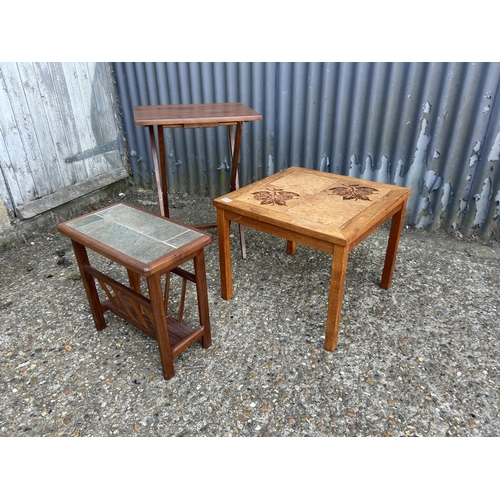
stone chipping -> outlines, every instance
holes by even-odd
[[[175,359],[175,378],[164,381],[155,340],[110,313],[106,313],[107,329],[96,332],[70,243],[51,225],[37,231],[12,248],[0,252],[0,437],[34,436],[241,436],[392,436],[396,437],[493,436],[500,435],[500,243],[405,227],[401,238],[392,286],[388,291],[379,288],[388,234],[387,223],[350,252],[337,351],[325,352],[323,343],[332,256],[300,245],[294,257],[286,254],[284,240],[246,228],[247,260],[240,259],[237,226],[232,224],[233,300],[221,300],[216,229],[209,229],[215,240],[205,250],[213,346],[205,351],[198,342]],[[215,210],[209,198],[171,195],[171,217],[185,223],[215,221]],[[118,198],[157,213],[156,193],[131,187]],[[91,255],[103,270],[123,277],[123,271],[99,256]],[[197,313],[193,293],[187,293],[186,323]]]

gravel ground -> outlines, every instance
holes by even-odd
[[[163,379],[156,342],[110,313],[106,313],[108,327],[100,333],[95,330],[69,239],[58,234],[53,223],[47,230],[37,231],[23,243],[0,253],[1,280],[0,285],[0,436],[359,436],[500,436],[500,331],[500,244],[406,228],[402,234],[392,287],[386,291],[379,287],[388,233],[387,225],[380,228],[350,253],[337,351],[329,353],[323,347],[331,256],[299,245],[296,256],[285,254],[285,241],[247,228],[246,235],[248,258],[240,259],[236,226],[232,237],[234,296],[229,302],[220,298],[216,229],[209,230],[215,241],[205,249],[213,345],[205,351],[198,342],[174,360],[176,376],[168,382]],[[171,196],[171,217],[187,223],[215,220],[215,212],[210,199]],[[130,188],[122,199],[157,212],[154,193]],[[195,310],[194,294],[188,294],[187,320]],[[105,272],[114,267],[102,260]]]

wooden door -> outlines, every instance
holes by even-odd
[[[0,196],[10,213],[21,219],[27,219],[128,176],[123,153],[123,144],[118,118],[117,103],[110,65],[106,63],[81,62],[77,63],[21,63],[0,63]]]

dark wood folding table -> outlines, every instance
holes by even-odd
[[[231,172],[230,191],[233,191],[239,187],[238,176],[238,162],[243,122],[262,120],[262,115],[242,103],[214,103],[209,104],[150,105],[134,107],[134,119],[136,125],[148,127],[152,152],[161,214],[169,218],[167,178],[165,158],[163,128],[182,128],[189,129],[228,126],[232,160]],[[216,226],[216,222],[203,224],[194,224],[195,227],[202,229]],[[246,255],[243,232],[240,230],[242,252],[244,259]],[[158,128],[158,146],[155,139],[154,127]]]

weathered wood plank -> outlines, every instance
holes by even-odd
[[[37,186],[38,196],[42,197],[54,192],[58,186],[64,185],[64,180],[61,175],[58,163],[57,152],[54,145],[57,140],[52,131],[52,125],[55,121],[52,116],[51,107],[47,103],[46,97],[47,93],[39,88],[39,80],[33,64],[18,64],[17,68],[20,78],[20,82],[24,93],[23,98],[26,104],[26,134],[32,138],[29,144],[32,155],[30,159],[30,165]]]
[[[90,89],[91,93],[91,104],[90,108],[91,118],[91,128],[98,145],[104,145],[117,139],[119,128],[115,114],[116,112],[111,90],[112,80],[108,65],[104,63],[93,63],[94,71]],[[121,158],[118,150],[94,157],[99,162],[105,170],[109,169],[108,163],[115,167],[121,165]]]
[[[114,99],[114,89],[108,63],[50,63],[38,62],[34,63],[0,63],[0,166],[4,182],[0,195],[20,217],[26,218],[70,200],[71,196],[79,196],[93,186],[103,187],[103,183],[127,177],[120,151],[114,150],[66,163],[66,159],[117,140],[119,132]]]
[[[54,96],[60,111],[59,118],[61,120],[68,146],[69,156],[82,150],[82,146],[80,142],[80,136],[77,124],[77,119],[72,108],[68,88],[62,70],[62,64],[49,63],[48,67],[54,86]],[[82,182],[88,177],[85,172],[73,165],[76,182]]]
[[[13,208],[10,195],[8,191],[6,183],[4,177],[2,173],[2,165],[0,162],[0,212],[2,209],[1,204],[3,204],[8,211],[14,210]],[[1,135],[0,138],[1,141]],[[1,227],[1,221],[0,224]]]
[[[128,177],[128,173],[124,170],[114,169],[110,171],[90,178],[83,182],[59,189],[54,193],[28,203],[17,207],[17,214],[20,219],[27,219],[47,211],[104,187],[110,184]]]
[[[22,120],[22,112],[19,108],[19,92],[20,82],[17,73],[17,63],[2,63],[0,70],[0,129],[3,140],[0,149],[3,174],[13,196],[16,204],[26,202],[37,197],[37,191],[31,170],[30,163],[18,123],[18,118]]]
[[[91,84],[93,67],[94,63],[89,63],[88,68],[86,63],[68,63],[63,66],[63,71],[67,85],[69,95],[69,99],[75,116],[80,146],[80,150],[74,150],[69,152],[67,157],[71,157],[75,155],[98,146],[92,130],[90,118],[91,94]],[[71,168],[77,169],[88,178],[102,173],[106,170],[101,168],[97,161],[92,157],[71,164]],[[66,164],[66,168],[69,168],[69,164]]]
[[[12,167],[4,162],[8,157],[2,131],[0,126],[0,196],[3,200],[8,210],[13,210],[12,197],[16,196],[18,200],[21,196],[17,182],[12,172]],[[7,183],[7,179],[10,179],[10,183],[8,187]],[[9,191],[9,189],[14,192],[13,196]]]

